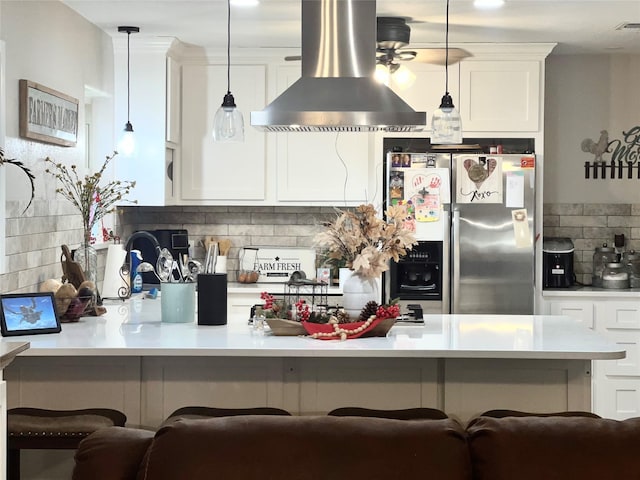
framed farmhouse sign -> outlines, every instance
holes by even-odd
[[[78,112],[79,100],[34,82],[22,79],[19,82],[19,93],[20,97],[19,114],[20,128],[19,132],[21,137],[62,146],[76,146],[78,130]]]

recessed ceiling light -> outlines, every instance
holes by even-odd
[[[255,6],[259,4],[259,0],[230,0],[230,3],[235,6],[244,7],[250,7]]]
[[[504,5],[504,0],[474,0],[474,6],[477,8],[481,9],[485,9],[498,8]]]

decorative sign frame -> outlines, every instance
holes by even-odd
[[[34,82],[22,79],[19,82],[19,132],[21,137],[62,146],[76,146],[78,131],[78,118],[79,100],[72,97]]]

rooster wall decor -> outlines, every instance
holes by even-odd
[[[622,137],[610,141],[607,130],[602,130],[598,142],[588,139],[582,140],[581,145],[582,151],[595,154],[594,161],[584,161],[585,179],[633,179],[640,180],[640,126],[636,126],[622,132]],[[609,160],[604,160],[603,155],[610,152],[611,156]]]
[[[603,154],[608,152],[609,143],[607,130],[601,130],[599,140],[596,142],[588,138],[583,140],[581,143],[581,148],[583,152],[591,153],[595,155],[594,162],[603,162]]]

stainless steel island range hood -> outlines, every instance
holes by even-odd
[[[374,79],[376,59],[376,0],[302,0],[302,77],[293,84],[263,110],[258,112],[251,112],[251,125],[261,130],[275,132],[306,131],[409,131],[422,130],[426,124],[426,112],[416,112],[389,88]]]

